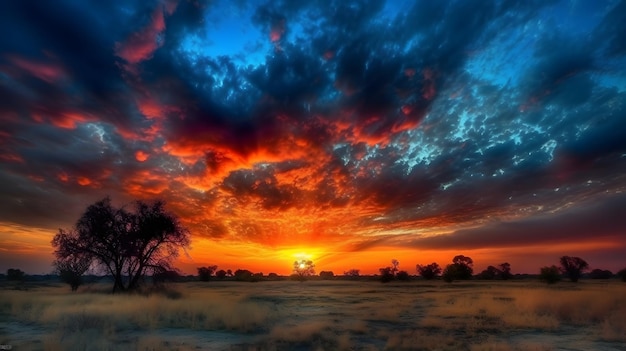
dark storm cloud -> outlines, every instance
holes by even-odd
[[[276,210],[287,208],[293,206],[296,202],[298,198],[298,193],[297,189],[290,185],[282,185],[277,182],[272,170],[256,169],[258,170],[240,170],[231,172],[229,176],[224,179],[222,186],[226,191],[236,197],[240,201],[251,201],[257,203],[265,209]]]
[[[58,197],[73,211],[105,194],[133,197],[164,196],[194,225],[209,237],[223,237],[243,229],[245,239],[264,238],[261,227],[247,223],[234,229],[219,218],[220,200],[235,199],[239,207],[250,204],[263,211],[286,210],[308,206],[324,209],[358,208],[356,222],[376,229],[429,226],[477,223],[489,217],[519,216],[559,208],[572,199],[591,201],[600,193],[621,191],[625,180],[614,175],[625,171],[625,93],[603,81],[604,77],[625,79],[616,63],[624,59],[624,2],[592,8],[601,19],[582,35],[554,25],[564,10],[548,1],[430,1],[404,2],[332,1],[273,1],[258,5],[241,21],[250,22],[262,33],[263,43],[252,43],[256,49],[234,55],[206,54],[202,46],[219,26],[206,20],[224,10],[218,3],[187,1],[151,1],[86,3],[81,1],[40,2],[36,1],[5,2],[0,5],[0,19],[13,35],[0,36],[0,107],[2,130],[0,137],[1,178],[12,186],[2,185],[2,220],[27,224],[34,212],[40,225],[50,225],[57,209],[43,205]],[[483,233],[457,232],[456,239],[476,235],[479,244],[496,233],[487,229]],[[190,49],[185,46],[191,36],[202,44]],[[242,13],[250,6],[239,4]]]

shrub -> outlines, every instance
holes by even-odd
[[[213,266],[202,267],[198,267],[197,269],[199,280],[204,281],[209,281],[214,272],[217,270],[217,266],[213,264]]]
[[[253,274],[251,271],[247,270],[237,269],[234,274],[235,280],[240,281],[252,281],[253,279]]]
[[[590,272],[589,277],[592,279],[608,279],[612,278],[613,274],[611,271],[607,270],[597,269],[595,269]]]
[[[379,278],[381,282],[385,283],[389,282],[393,280],[395,276],[393,270],[393,268],[389,267],[379,268],[380,273],[380,277]]]
[[[227,277],[227,273],[224,269],[217,271],[215,274],[216,277],[221,280],[225,279],[226,275]]]
[[[334,275],[335,274],[331,271],[321,271],[319,275],[322,279],[327,280],[333,279]]]
[[[502,276],[502,272],[500,270],[493,266],[488,266],[488,268],[484,270],[479,274],[477,276],[478,279],[491,280],[493,280],[501,277]]]
[[[548,284],[553,284],[561,280],[561,275],[560,271],[558,267],[554,265],[550,266],[548,266],[540,268],[540,279]]]
[[[25,275],[25,273],[19,269],[15,269],[11,268],[7,270],[7,280],[14,281],[21,281],[24,279]]]
[[[276,273],[272,272],[268,274],[267,278],[270,280],[280,280],[280,276]]]
[[[454,281],[455,280],[458,273],[456,272],[457,268],[454,264],[451,264],[447,265],[442,274],[442,279],[446,282],[450,283]]]
[[[400,271],[396,274],[396,278],[401,281],[406,281],[410,280],[410,275],[405,271]]]
[[[358,269],[351,269],[345,272],[344,271],[344,275],[350,277],[359,277],[360,273],[360,270]]]

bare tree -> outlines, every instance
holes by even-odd
[[[61,258],[57,258],[53,264],[55,271],[59,276],[62,281],[70,285],[72,291],[76,291],[83,282],[82,275],[90,268],[92,261],[90,255],[76,254]]]
[[[112,204],[108,197],[89,206],[76,223],[75,227],[69,230],[59,229],[52,242],[57,260],[72,255],[83,255],[90,258],[93,263],[94,268],[112,276],[114,280],[113,292],[136,289],[146,275],[172,269],[173,260],[178,256],[180,249],[185,249],[190,243],[189,234],[175,215],[166,211],[164,202],[160,201],[149,203],[137,200],[130,211],[124,207],[116,208]]]

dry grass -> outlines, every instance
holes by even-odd
[[[65,286],[36,287],[26,291],[0,290],[0,343],[11,344],[22,349],[65,350],[70,349],[93,350],[190,350],[194,349],[275,350],[303,349],[310,350],[401,350],[544,351],[556,348],[612,350],[625,349],[626,336],[626,284],[586,282],[548,287],[532,282],[510,282],[455,284],[417,282],[382,284],[375,282],[297,282],[283,281],[252,284],[232,282],[188,283],[173,285],[180,292],[166,295],[114,295],[98,292],[98,288],[71,294]]]

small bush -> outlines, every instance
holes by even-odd
[[[608,279],[612,278],[613,274],[611,271],[607,270],[598,269],[594,269],[589,273],[589,277],[592,279]]]
[[[25,275],[25,273],[19,269],[15,269],[11,268],[7,270],[7,280],[14,281],[21,281],[24,279]]]
[[[321,271],[319,275],[322,278],[320,279],[329,280],[334,278],[334,273],[331,271]]]
[[[410,275],[405,271],[400,271],[396,274],[396,278],[401,281],[406,281],[410,280]]]
[[[540,279],[548,284],[553,284],[561,280],[561,276],[560,271],[558,267],[554,265],[550,266],[548,266],[540,268]]]
[[[380,277],[379,278],[381,282],[386,283],[391,281],[394,280],[395,276],[391,267],[385,267],[379,269],[380,273]]]

